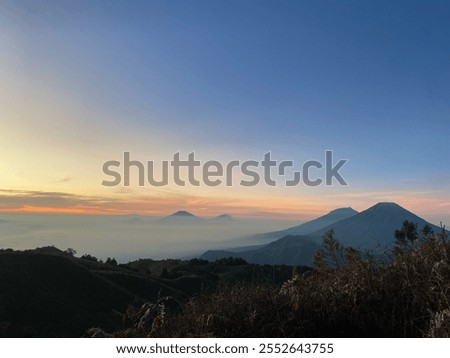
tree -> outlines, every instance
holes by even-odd
[[[413,251],[417,248],[417,244],[419,237],[417,229],[417,224],[414,223],[407,220],[405,220],[402,225],[402,229],[396,229],[394,235],[396,240],[395,243],[394,253],[398,254],[402,254],[408,252]],[[425,230],[428,231],[428,228]]]
[[[324,249],[318,249],[314,255],[313,262],[313,267],[316,271],[323,272],[327,271],[328,269],[328,265],[326,261],[325,254],[323,250]]]
[[[439,240],[443,243],[446,243],[447,241],[448,233],[447,235],[447,230],[445,229],[445,225],[442,224],[442,222],[440,222],[441,232],[437,235]]]
[[[361,260],[361,255],[360,251],[352,247],[349,247],[345,249],[345,259],[346,263],[353,263],[360,262]]]
[[[427,240],[433,238],[434,238],[434,232],[432,228],[429,224],[427,224],[422,228],[421,232],[423,240]]]
[[[110,265],[117,266],[117,262],[115,258],[113,256],[112,260],[110,257],[108,257],[105,263]]]
[[[98,262],[98,259],[96,257],[86,253],[82,257],[81,255],[81,259],[95,262]]]
[[[323,238],[323,245],[325,252],[326,256],[328,256],[330,262],[333,267],[338,268],[341,266],[344,261],[344,250],[345,252],[343,245],[339,241],[335,239],[334,229],[330,229],[330,230],[326,232]]]
[[[327,270],[329,264],[334,268],[340,268],[345,261],[345,257],[346,251],[343,245],[339,241],[335,239],[334,229],[331,229],[325,233],[323,237],[322,247],[315,254],[313,260],[313,267],[317,270],[322,271]]]
[[[64,252],[73,257],[76,255],[77,251],[75,249],[71,248],[67,248]]]

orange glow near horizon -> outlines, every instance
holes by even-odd
[[[101,203],[97,202],[91,204],[86,204],[62,206],[48,205],[47,206],[27,204],[15,207],[11,206],[0,207],[0,212],[7,213],[37,213],[60,214],[101,215],[128,215],[132,214],[156,216],[165,216],[180,210],[185,210],[202,217],[211,217],[226,213],[237,217],[285,220],[290,221],[309,219],[327,212],[327,208],[312,202],[299,204],[298,199],[287,198],[267,199],[252,198],[248,200],[238,199],[227,199],[195,197],[154,197],[134,198],[130,200],[113,200],[103,199]]]
[[[240,193],[235,193],[225,196],[220,192],[208,195],[185,195],[181,192],[155,192],[152,196],[135,190],[113,193],[109,195],[95,196],[61,192],[22,191],[16,190],[0,190],[0,213],[32,213],[88,215],[130,215],[165,216],[180,210],[185,210],[201,217],[212,217],[224,214],[228,214],[238,218],[249,219],[277,220],[290,221],[307,221],[323,215],[334,209],[344,207],[351,207],[359,211],[365,210],[379,202],[395,202],[420,216],[431,218],[437,223],[448,220],[449,198],[444,196],[438,196],[431,193],[403,192],[357,192],[340,195],[333,193],[317,196],[306,193],[302,196],[296,195],[278,195],[268,193],[265,197],[254,191],[245,196]]]
[[[28,206],[29,205],[19,208],[0,208],[0,212],[7,213],[32,213],[55,214],[66,214],[89,215],[107,215],[105,214],[114,215],[120,215],[127,214],[127,212],[117,210],[113,209],[97,209],[85,208],[67,207],[63,208],[51,207],[46,207]]]

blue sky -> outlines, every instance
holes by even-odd
[[[350,159],[345,171],[350,187],[308,191],[308,199],[323,202],[327,195],[347,196],[349,205],[359,205],[350,198],[367,195],[363,205],[380,197],[398,199],[410,202],[418,195],[415,207],[436,203],[443,214],[450,217],[449,197],[450,73],[450,3],[445,1],[33,1],[4,1],[0,13],[2,30],[0,37],[3,85],[1,89],[9,106],[3,114],[12,137],[31,143],[57,175],[70,179],[65,186],[48,187],[49,178],[34,179],[32,188],[26,175],[10,163],[27,160],[11,141],[6,160],[12,173],[4,185],[19,190],[54,190],[81,193],[98,190],[99,163],[130,149],[138,155],[164,158],[176,151],[195,151],[204,157],[259,159],[268,149],[279,159],[303,160],[322,158],[325,150],[332,149],[337,157]],[[56,147],[72,158],[70,166],[54,155]],[[30,113],[17,114],[22,104],[29,103]],[[85,156],[89,151],[97,153],[96,162]],[[36,178],[42,169],[35,167]]]

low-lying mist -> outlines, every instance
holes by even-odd
[[[206,250],[227,248],[255,244],[248,236],[257,233],[283,229],[293,225],[295,223],[279,220],[255,219],[199,219],[173,218],[165,219],[154,217],[132,215],[124,216],[76,215],[52,214],[36,214],[2,213],[0,217],[0,248],[9,248],[20,250],[52,245],[63,250],[69,248],[75,249],[78,256],[88,253],[104,260],[108,257],[114,257],[120,262],[126,262],[140,258],[162,259],[167,258],[187,258],[200,254]]]

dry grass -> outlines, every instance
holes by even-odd
[[[160,302],[153,306],[151,322],[141,323],[148,309],[129,311],[127,328],[114,334],[116,336],[139,337],[151,336],[156,337],[450,337],[450,243],[443,237],[430,237],[419,247],[413,251],[395,255],[389,263],[381,264],[372,259],[362,259],[353,252],[336,270],[323,269],[295,275],[280,287],[261,285],[228,287],[217,292],[194,297],[176,309],[169,309],[168,303]]]

